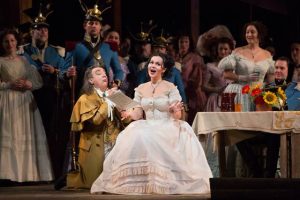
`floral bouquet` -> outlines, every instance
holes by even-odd
[[[286,95],[283,89],[280,87],[262,88],[262,84],[257,84],[253,86],[245,85],[242,89],[242,94],[249,94],[251,99],[256,106],[261,105],[259,106],[263,105],[269,107],[269,108],[274,107],[278,109],[279,110],[283,110],[286,104]]]

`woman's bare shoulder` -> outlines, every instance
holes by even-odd
[[[149,82],[145,82],[147,83],[143,83],[139,85],[135,88],[135,91],[142,92],[147,86],[148,84],[149,86]]]
[[[163,80],[163,84],[167,87],[171,89],[174,89],[172,88],[176,87],[173,83],[165,80]]]
[[[263,53],[266,58],[271,58],[272,56],[270,52],[264,49],[262,49],[262,55]]]
[[[233,53],[242,54],[243,54],[244,50],[245,52],[246,47],[244,46],[240,46],[242,47],[238,47],[233,50]]]

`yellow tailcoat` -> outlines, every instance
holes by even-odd
[[[104,143],[114,143],[116,138],[122,127],[122,125],[120,121],[116,110],[114,110],[114,120],[112,121],[108,120],[107,106],[106,102],[94,92],[93,94],[89,95],[84,94],[79,99],[74,106],[70,121],[72,131],[81,133],[79,144],[79,156],[78,158],[79,172],[69,173],[67,177],[67,187],[72,188],[90,188],[92,184],[101,173],[103,169],[104,155]]]

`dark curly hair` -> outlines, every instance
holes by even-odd
[[[163,65],[166,70],[165,71],[162,78],[165,79],[171,76],[172,74],[171,72],[173,67],[175,66],[175,62],[173,58],[170,55],[158,52],[154,53],[153,53],[148,60],[145,66],[147,69],[148,67],[148,66],[152,57],[154,56],[158,56],[162,58],[163,62]],[[148,77],[149,77],[148,73],[147,76]]]
[[[14,36],[17,41],[17,47],[20,42],[20,38],[19,35],[16,30],[7,28],[0,32],[0,56],[6,55],[4,54],[6,53],[2,44],[3,44],[4,37],[9,34],[15,35]]]
[[[258,21],[252,21],[247,23],[243,26],[242,37],[245,40],[246,31],[247,27],[251,25],[255,27],[257,29],[259,41],[260,45],[264,45],[266,37],[267,37],[268,32],[267,28],[262,22]]]

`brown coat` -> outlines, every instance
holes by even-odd
[[[107,116],[107,103],[95,93],[88,95],[85,94],[81,96],[74,106],[70,121],[72,124],[71,129],[76,132],[80,132],[79,151],[78,163],[79,167],[79,172],[69,173],[67,177],[67,187],[72,188],[90,188],[92,184],[101,173],[103,169],[104,155],[104,143],[114,143],[118,134],[122,128],[117,111],[114,112],[114,121],[110,121]]]

